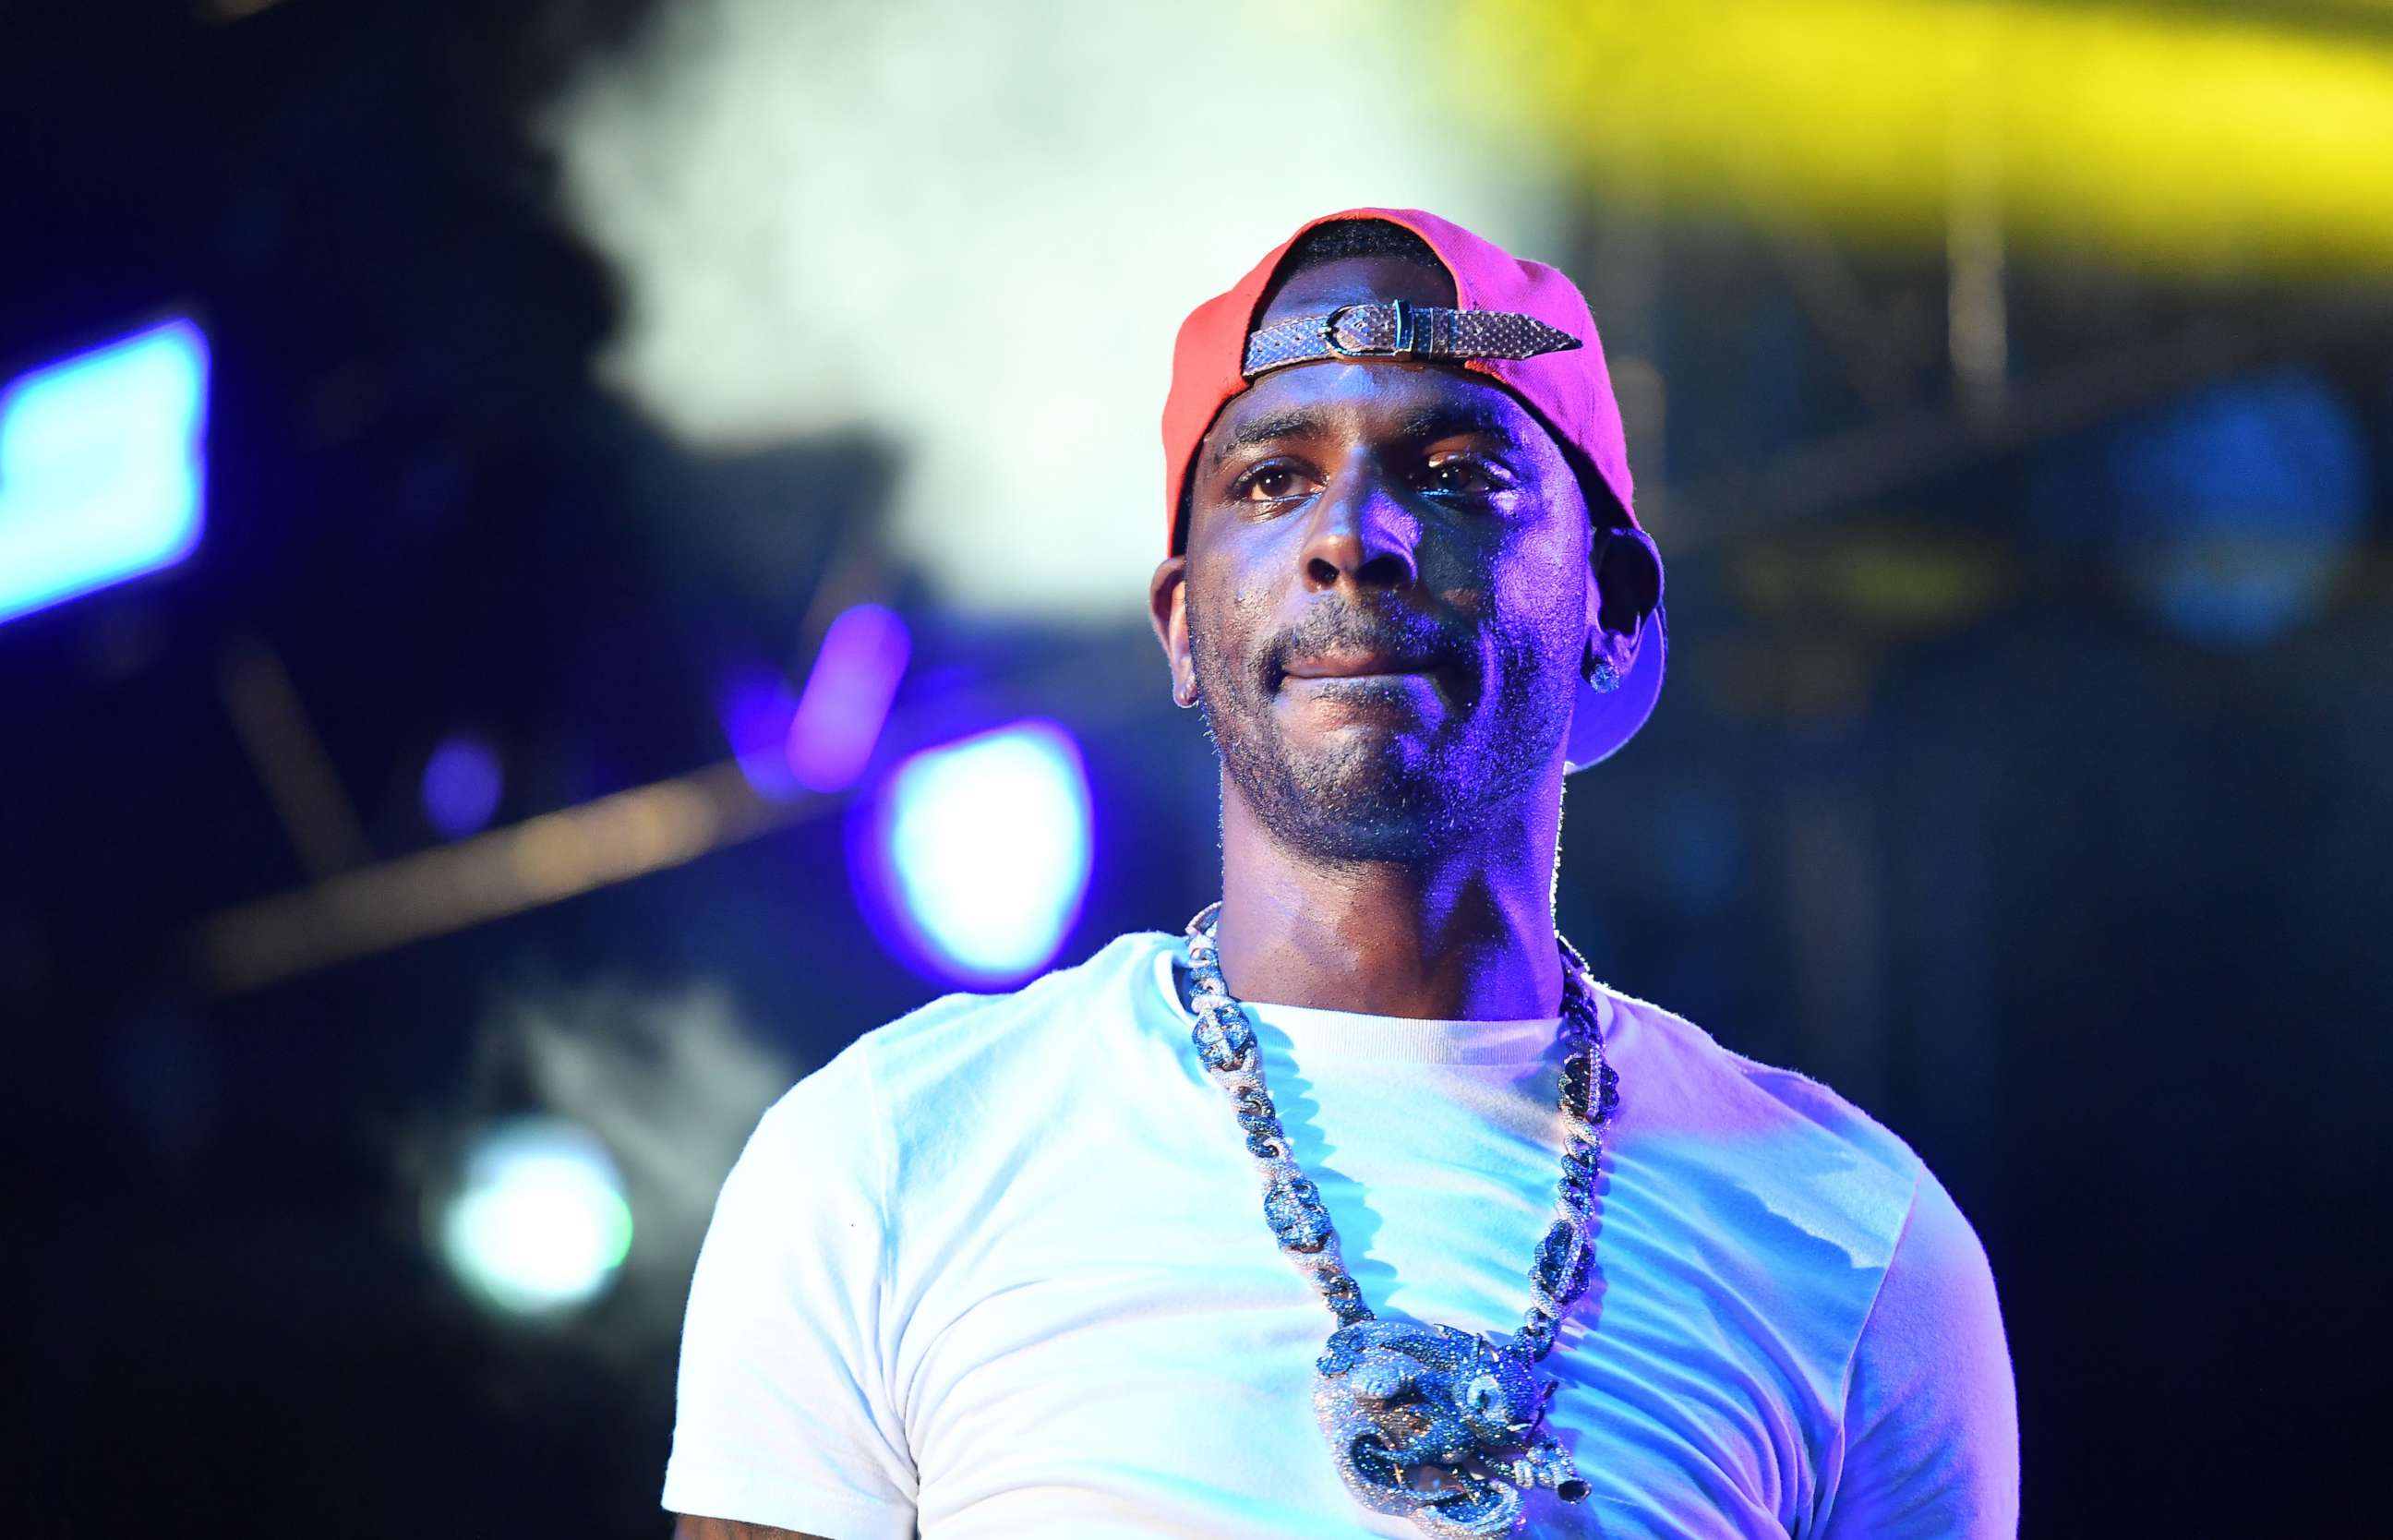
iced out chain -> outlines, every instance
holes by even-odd
[[[1227,1092],[1263,1184],[1263,1214],[1283,1252],[1310,1281],[1341,1327],[1376,1318],[1340,1259],[1338,1236],[1317,1189],[1298,1167],[1264,1080],[1257,1038],[1245,1007],[1229,993],[1221,972],[1213,930],[1221,906],[1216,901],[1191,920],[1186,931],[1195,995],[1193,1041],[1208,1076]],[[1604,1132],[1617,1107],[1617,1077],[1605,1059],[1598,1017],[1583,958],[1558,934],[1566,986],[1560,1032],[1566,1050],[1559,1097],[1566,1135],[1553,1222],[1538,1245],[1529,1273],[1533,1300],[1509,1346],[1534,1364],[1552,1348],[1558,1321],[1585,1292],[1591,1278],[1594,1237],[1589,1226]]]

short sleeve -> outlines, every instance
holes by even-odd
[[[914,1529],[915,1476],[885,1370],[893,1348],[885,1337],[885,1142],[864,1047],[858,1044],[798,1085],[765,1115],[723,1187],[693,1279],[683,1334],[674,1434],[661,1500],[673,1512],[767,1525],[835,1540],[909,1540]]]
[[[2012,1371],[1992,1272],[1980,1241],[1942,1185],[1922,1168],[1911,1211],[1855,1350],[1846,1389],[1843,1463],[1821,1540],[2011,1540],[2019,1524],[2019,1438]]]

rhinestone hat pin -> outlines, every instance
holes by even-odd
[[[1501,1342],[1452,1326],[1379,1319],[1340,1259],[1338,1236],[1317,1189],[1298,1166],[1266,1086],[1252,1020],[1223,982],[1214,936],[1218,902],[1191,919],[1186,933],[1195,998],[1192,1039],[1206,1074],[1226,1092],[1262,1186],[1264,1218],[1283,1253],[1312,1285],[1338,1324],[1316,1361],[1313,1406],[1337,1468],[1356,1500],[1374,1512],[1403,1516],[1437,1540],[1485,1540],[1517,1533],[1525,1520],[1523,1492],[1542,1486],[1570,1504],[1585,1500],[1589,1485],[1543,1420],[1558,1382],[1536,1372],[1554,1343],[1557,1324],[1590,1285],[1593,1263],[1593,1203],[1604,1133],[1617,1108],[1617,1078],[1604,1058],[1599,1017],[1582,958],[1558,935],[1566,985],[1560,1031],[1565,1053],[1559,1094],[1565,1139],[1553,1219],[1528,1272],[1532,1300],[1519,1330]]]

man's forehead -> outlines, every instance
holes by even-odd
[[[1507,391],[1454,365],[1405,361],[1324,360],[1274,371],[1228,403],[1207,434],[1207,463],[1218,463],[1238,450],[1279,438],[1337,434],[1358,429],[1376,437],[1425,439],[1471,432],[1529,444],[1549,439],[1541,424]]]

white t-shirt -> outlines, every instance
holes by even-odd
[[[1203,1539],[1418,1534],[1357,1505],[1338,1477],[1310,1407],[1314,1359],[1335,1323],[1275,1246],[1228,1101],[1197,1066],[1172,973],[1184,944],[1149,932],[1004,997],[948,997],[862,1038],[768,1111],[724,1188],[689,1298],[665,1507],[846,1540],[1169,1535]],[[1602,990],[1598,1006],[1622,1097],[1600,1185],[1597,1275],[1542,1367],[1562,1381],[1548,1417],[1593,1489],[1577,1507],[1531,1494],[1531,1535],[1625,1537],[2009,1537],[2017,1528],[2017,1433],[2010,1368],[1985,1255],[1952,1200],[1905,1145],[1820,1084],[1737,1057],[1665,1011]],[[1520,1325],[1533,1246],[1549,1223],[1561,1145],[1554,1023],[1432,1022],[1256,1004],[1267,1077],[1297,1158],[1320,1189],[1354,1277],[1374,1312],[1497,1335]]]

